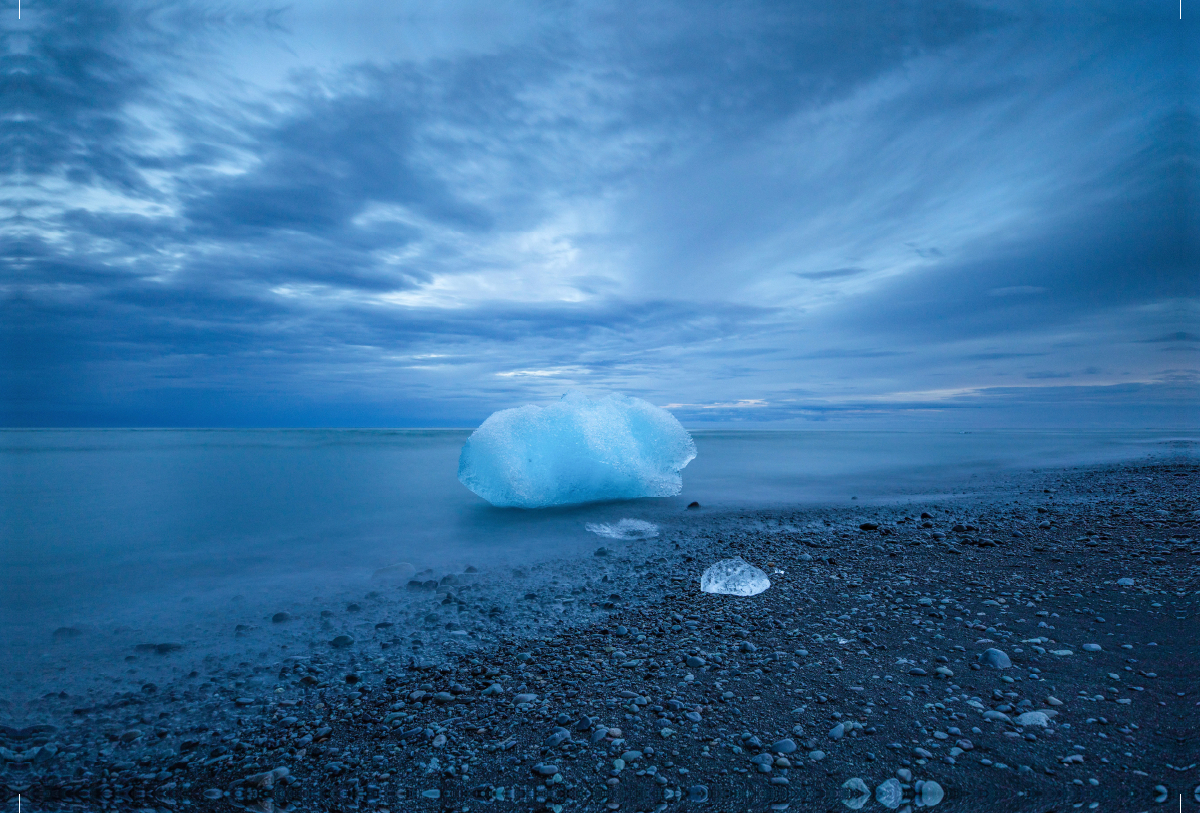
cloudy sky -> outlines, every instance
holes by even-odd
[[[627,392],[671,408],[685,423],[760,426],[1195,426],[1200,362],[1197,27],[1168,2],[1013,2],[837,0],[678,2],[303,0],[288,5],[25,1],[18,21],[14,0],[1,11],[0,140],[0,423],[11,426],[471,426],[498,408],[553,399],[568,389]]]

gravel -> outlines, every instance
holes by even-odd
[[[0,705],[0,799],[21,797],[35,809],[310,809],[425,810],[481,808],[486,799],[532,810],[647,810],[688,800],[730,810],[737,799],[788,799],[793,809],[938,807],[947,810],[1090,809],[1148,811],[1162,795],[1200,801],[1194,748],[1166,733],[1200,730],[1194,655],[1200,648],[1193,618],[1200,603],[1200,546],[1195,539],[1200,470],[1187,460],[1025,474],[972,496],[868,506],[684,512],[655,539],[613,544],[605,556],[506,573],[417,573],[406,583],[376,579],[371,594],[321,612],[279,612],[266,626],[311,643],[241,664],[220,662],[97,697],[46,696],[21,708]],[[710,563],[739,556],[770,575],[771,587],[755,597],[702,594],[698,577]],[[185,658],[173,645],[154,644],[147,657]],[[48,630],[57,647],[82,639]]]

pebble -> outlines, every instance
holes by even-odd
[[[940,784],[932,780],[927,780],[920,784],[919,793],[920,803],[927,807],[935,806],[943,800],[944,796],[944,791]]]
[[[876,787],[875,794],[875,798],[877,802],[887,808],[892,809],[898,808],[903,798],[903,790],[900,781],[895,778],[889,778]]]
[[[870,790],[863,780],[857,777],[853,777],[842,784],[842,788],[847,792],[842,799],[842,803],[849,808],[853,810],[860,810],[870,799]]]
[[[980,657],[981,663],[985,666],[1000,669],[1004,669],[1012,667],[1012,663],[1009,657],[1004,651],[994,648],[988,648]]]
[[[794,753],[797,749],[796,743],[790,738],[783,738],[773,743],[770,748],[771,751],[778,754],[789,754]]]

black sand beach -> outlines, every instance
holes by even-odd
[[[336,811],[513,810],[787,810],[1134,811],[1200,808],[1200,538],[1200,465],[1184,460],[1030,473],[984,491],[925,502],[741,512],[685,511],[655,539],[604,543],[592,558],[509,573],[422,574],[408,583],[382,583],[351,605],[311,609],[311,618],[285,618],[305,645],[260,661],[210,662],[175,681],[83,699],[49,685],[43,698],[19,708],[9,702],[0,732],[0,795],[14,811],[19,793],[25,810],[258,810]],[[773,586],[751,598],[703,594],[698,579],[709,564],[736,555],[765,570]],[[131,659],[182,658],[171,642],[149,642]],[[61,646],[71,646],[72,630],[58,630]]]

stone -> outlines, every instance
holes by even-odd
[[[894,778],[889,778],[876,787],[875,794],[875,798],[878,803],[889,809],[896,809],[900,804],[903,798],[903,790],[898,779]]]
[[[870,790],[861,778],[855,777],[843,783],[841,787],[845,792],[842,797],[842,803],[849,808],[853,810],[859,810],[870,800]]]
[[[1082,645],[1082,649],[1089,652],[1097,652],[1102,650],[1101,645],[1093,643],[1087,643]]]
[[[923,806],[930,807],[935,806],[943,800],[944,796],[944,791],[940,784],[932,780],[927,780],[921,784],[918,799]]]
[[[1020,726],[1031,726],[1046,727],[1049,723],[1049,717],[1045,712],[1035,711],[1029,711],[1021,714],[1016,717],[1014,722]]]
[[[981,664],[988,667],[1000,669],[1004,669],[1012,667],[1012,661],[1007,654],[1001,650],[994,648],[988,648],[980,657]]]
[[[770,750],[775,753],[780,754],[789,754],[794,753],[797,749],[796,743],[790,738],[784,738],[777,741],[771,745]]]

